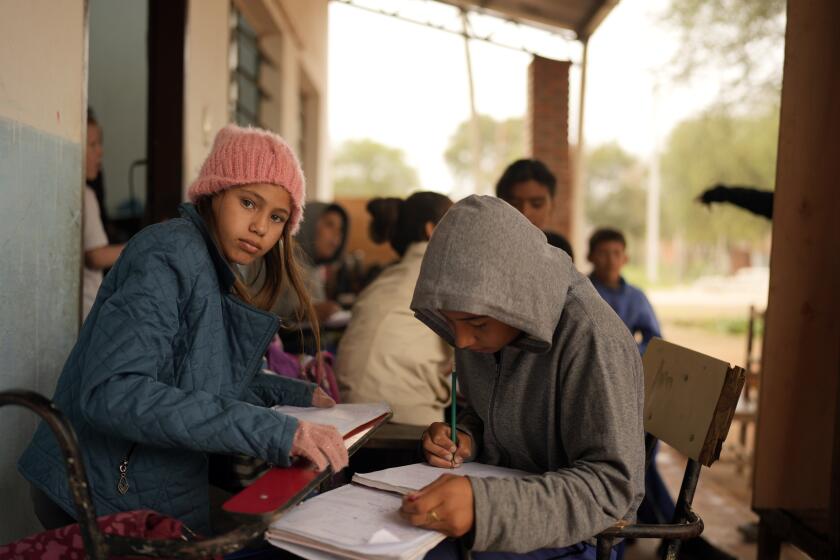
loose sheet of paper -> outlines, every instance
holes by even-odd
[[[468,462],[455,469],[449,469],[432,466],[426,463],[419,463],[372,472],[354,475],[353,481],[363,485],[369,481],[376,483],[375,487],[404,493],[421,489],[435,480],[443,474],[451,474],[481,478],[491,477],[504,478],[510,478],[528,476],[534,474],[523,471],[473,462]]]
[[[339,404],[329,408],[282,406],[276,406],[272,409],[304,421],[335,426],[341,435],[346,435],[358,427],[390,411],[390,407],[384,403],[364,403],[360,404]]]

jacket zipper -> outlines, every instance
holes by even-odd
[[[500,350],[497,358],[494,354],[494,359],[496,359],[496,378],[494,384],[493,390],[491,394],[489,420],[491,434],[505,462],[504,466],[509,466],[510,462],[509,455],[500,443],[496,435],[493,410],[495,403],[495,396],[500,383],[502,366],[503,351]]]
[[[119,478],[117,488],[119,494],[124,495],[129,491],[129,484],[127,476],[127,472],[129,460],[137,445],[137,442],[133,443],[128,452],[123,458],[118,468],[119,470]]]

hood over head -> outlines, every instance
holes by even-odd
[[[566,253],[548,244],[545,235],[517,210],[496,197],[472,195],[455,204],[437,225],[427,248],[411,304],[415,316],[446,340],[449,344],[454,345],[454,333],[440,310],[458,311],[491,317],[524,332],[510,345],[532,352],[545,352],[551,347],[553,336],[561,315],[569,287],[576,274],[573,264]]]
[[[343,207],[335,203],[315,202],[309,202],[303,210],[303,219],[296,237],[296,241],[313,263],[318,265],[335,262],[341,255],[346,244],[349,228],[349,216]],[[334,211],[341,215],[343,220],[342,237],[341,243],[333,255],[326,259],[316,259],[315,242],[317,230],[317,224],[321,216],[328,211]]]

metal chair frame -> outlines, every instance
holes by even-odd
[[[608,560],[616,539],[635,538],[661,538],[666,540],[667,551],[666,560],[674,560],[678,558],[679,548],[681,541],[699,536],[703,532],[704,526],[702,519],[693,512],[691,508],[696,488],[699,480],[701,463],[689,458],[685,471],[675,509],[674,517],[670,524],[627,524],[620,522],[604,531],[597,536],[596,555],[597,560]],[[646,454],[646,467],[650,460],[654,448],[658,440],[650,434],[646,434],[645,442]]]

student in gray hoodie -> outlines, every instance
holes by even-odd
[[[544,234],[508,203],[493,197],[471,196],[454,205],[437,226],[425,255],[411,305],[417,317],[454,347],[460,387],[468,406],[458,415],[457,449],[445,423],[433,423],[424,434],[422,443],[429,464],[455,468],[471,460],[529,471],[535,475],[516,479],[479,479],[448,475],[404,499],[401,512],[411,523],[465,539],[473,550],[529,553],[521,558],[594,558],[593,536],[621,519],[632,521],[644,492],[643,376],[638,350],[626,327],[562,251],[547,244]],[[501,557],[483,553],[476,558]]]

